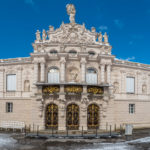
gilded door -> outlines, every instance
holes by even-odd
[[[92,104],[88,106],[88,111],[87,109],[88,116],[87,117],[88,129],[95,129],[99,127],[99,107],[97,105],[93,104]]]
[[[46,121],[46,128],[49,129],[57,129],[58,127],[58,106],[54,104],[49,104],[48,106],[47,104],[46,111],[46,117],[45,115]]]
[[[71,104],[67,106],[66,119],[67,128],[70,130],[78,130],[79,126],[79,109],[78,105],[74,104]]]

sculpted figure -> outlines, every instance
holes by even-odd
[[[52,31],[50,32],[54,31],[54,27],[53,26],[49,26],[49,31]]]
[[[91,32],[96,32],[96,31],[95,27],[92,27],[91,30]]]
[[[98,35],[98,42],[101,43],[102,43],[102,39],[103,37],[101,31]]]
[[[103,37],[104,37],[104,42],[107,43],[108,43],[108,36],[106,32],[105,33]]]
[[[142,92],[143,94],[147,92],[147,88],[145,84],[143,84],[142,87]]]
[[[114,82],[114,87],[113,92],[115,93],[119,93],[119,83],[118,82]]]
[[[40,32],[41,31],[37,30],[36,35],[36,41],[40,42],[39,41],[41,40]]]
[[[73,4],[67,4],[66,9],[67,7],[67,14],[70,16],[69,19],[71,23],[75,23],[75,16],[76,12],[75,7]]]
[[[42,37],[43,41],[46,41],[47,35],[45,30],[43,30]]]

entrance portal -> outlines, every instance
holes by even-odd
[[[88,116],[87,117],[88,129],[97,129],[99,126],[99,107],[97,105],[93,104],[92,104],[88,106],[88,111],[87,109]]]
[[[78,105],[74,104],[71,104],[67,106],[66,119],[67,129],[72,130],[78,130],[79,128],[79,109]]]
[[[45,121],[46,125],[45,123],[47,129],[58,129],[58,106],[54,104],[51,104],[47,105],[46,110]]]

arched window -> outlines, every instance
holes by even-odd
[[[86,74],[86,82],[90,84],[97,84],[97,73],[95,69],[93,68],[88,68]]]
[[[94,56],[95,54],[95,52],[94,51],[90,51],[87,53],[91,56]]]
[[[56,54],[59,53],[55,50],[52,50],[51,49],[50,54]]]
[[[74,55],[78,53],[74,50],[70,50],[69,53],[70,54],[74,54]]]
[[[59,83],[59,69],[55,67],[54,67],[50,69],[48,73],[48,83]]]

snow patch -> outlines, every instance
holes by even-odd
[[[7,147],[14,145],[17,141],[13,139],[13,138],[6,134],[0,134],[0,147],[9,146]]]
[[[146,138],[142,138],[134,140],[127,142],[125,143],[149,143],[150,141],[150,137],[144,137]]]
[[[101,144],[96,144],[95,143],[94,148],[91,148],[87,149],[89,148],[83,149],[80,150],[130,150],[128,149],[133,150],[134,148],[134,146],[131,146],[125,143],[99,143]]]

